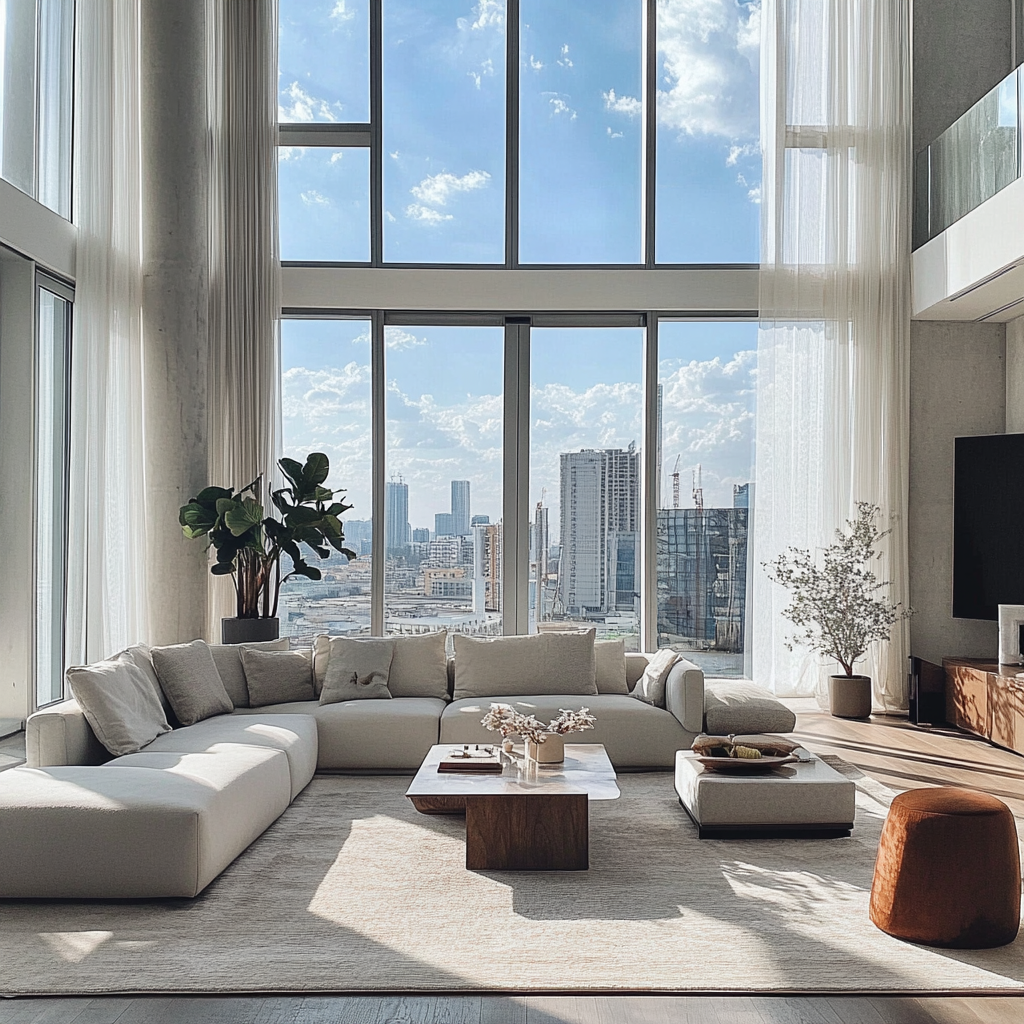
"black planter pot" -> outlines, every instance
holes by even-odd
[[[279,638],[279,619],[275,617],[271,618],[233,618],[222,618],[222,644],[230,644],[249,643],[271,641]]]

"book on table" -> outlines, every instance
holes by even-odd
[[[503,769],[498,748],[490,745],[467,745],[460,747],[454,747],[440,760],[437,771],[441,773],[486,774],[501,774]]]

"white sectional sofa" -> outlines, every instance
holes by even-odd
[[[77,701],[67,700],[37,712],[27,720],[27,765],[0,773],[0,898],[194,897],[275,820],[318,771],[414,772],[433,743],[494,741],[479,721],[492,702],[508,703],[545,721],[563,708],[590,707],[598,726],[580,739],[604,744],[616,769],[672,769],[676,751],[688,747],[704,725],[704,683],[702,670],[681,658],[665,678],[665,708],[653,706],[625,693],[567,694],[491,694],[454,700],[418,696],[324,704],[311,700],[235,709],[162,733],[137,752],[113,758],[99,742]],[[649,663],[645,654],[626,655],[624,689],[635,685]],[[446,666],[450,690],[457,685],[452,661]]]

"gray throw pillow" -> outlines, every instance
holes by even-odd
[[[429,697],[448,700],[446,642],[447,631],[442,631],[414,636],[397,636],[395,650],[388,680],[388,687],[393,697]]]
[[[240,652],[248,693],[248,706],[253,707],[300,701],[310,701],[314,699],[311,661],[298,652],[258,650],[246,645]]]
[[[666,705],[666,682],[673,667],[680,658],[678,653],[666,647],[650,657],[646,669],[629,694],[644,702],[663,709]]]
[[[151,654],[158,679],[175,715],[183,727],[213,716],[233,711],[234,707],[218,672],[209,647],[202,639],[190,643],[151,648]]]
[[[584,631],[554,632],[523,636],[505,636],[486,639],[459,634],[455,636],[455,699],[556,694],[589,696],[597,694],[594,646],[595,629]]]
[[[597,693],[606,694],[618,694],[625,695],[629,693],[626,674],[625,640],[594,641]]]
[[[289,639],[285,637],[278,640],[240,644],[219,644],[209,645],[218,673],[234,707],[250,707],[246,673],[243,668],[241,656],[242,649],[266,651],[289,651]]]
[[[170,730],[155,684],[135,664],[127,650],[110,659],[86,666],[68,668],[66,676],[72,692],[90,726],[102,745],[114,756],[136,753],[158,736]]]
[[[395,640],[390,638],[360,638],[336,637],[331,639],[326,675],[320,697],[320,704],[328,704],[360,699],[388,699],[392,696],[387,684],[395,648]]]
[[[794,731],[796,724],[796,714],[776,699],[768,689],[747,681],[705,680],[704,708],[705,712],[705,731],[713,735],[783,733]]]

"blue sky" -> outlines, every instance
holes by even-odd
[[[505,95],[505,13],[503,0],[384,0],[384,259],[405,262],[501,262],[504,257]],[[641,0],[521,0],[520,258],[525,262],[636,262],[641,256]],[[657,256],[663,262],[757,262],[759,228],[758,68],[759,0],[660,0],[658,29]],[[473,480],[473,512],[500,514],[501,331],[493,328],[409,328],[388,329],[388,467],[409,479],[412,526],[433,526],[433,512],[446,511],[451,478]],[[755,325],[662,324],[660,373],[665,389],[665,477],[680,453],[688,505],[690,466],[703,465],[706,504],[729,504],[732,484],[749,478],[752,447]],[[640,442],[640,331],[533,331],[531,502],[547,487],[549,505],[557,504],[557,452]],[[338,484],[348,484],[358,518],[369,517],[369,348],[364,322],[290,322],[284,328],[285,440],[296,455],[319,447],[331,454]],[[362,122],[369,118],[367,0],[281,0],[280,105],[282,121]],[[286,260],[366,260],[369,255],[369,161],[364,150],[284,149],[279,162],[282,254]]]

